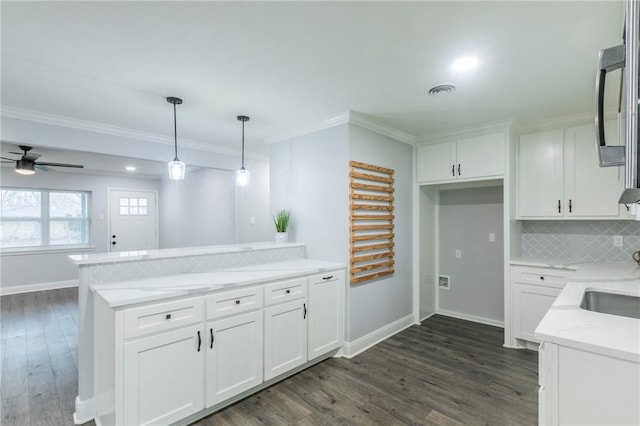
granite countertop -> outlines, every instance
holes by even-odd
[[[287,243],[260,242],[254,243],[226,245],[179,248],[148,250],[106,253],[86,254],[72,255],[68,257],[74,264],[79,265],[101,264],[148,259],[165,259],[179,257],[205,255],[209,254],[236,253],[257,250],[268,250],[281,248],[298,247],[304,247],[305,243]]]
[[[309,259],[299,259],[290,261],[272,263],[220,270],[204,273],[192,273],[172,275],[102,284],[94,284],[89,287],[94,293],[103,299],[111,308],[120,308],[135,304],[146,302],[190,295],[196,295],[222,289],[250,285],[262,282],[292,278],[337,269],[345,269],[345,264]]]
[[[575,264],[576,271],[536,329],[534,334],[541,340],[579,349],[586,350],[640,363],[640,319],[594,312],[579,308],[585,291],[592,290],[629,295],[640,296],[640,266],[632,264],[596,263]]]

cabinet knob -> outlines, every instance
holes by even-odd
[[[165,318],[166,320],[170,320],[171,318],[171,314],[166,314]]]
[[[237,305],[241,304],[240,303],[240,300],[236,300],[235,303]]]
[[[292,293],[291,292],[290,288],[289,290],[288,288],[285,293],[288,294]]]
[[[544,276],[540,276],[540,280],[544,281],[545,277],[544,279]]]

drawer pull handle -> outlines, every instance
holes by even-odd
[[[210,335],[211,339],[210,344],[210,349],[214,348],[213,347],[214,339],[213,329],[211,328],[210,328]]]
[[[544,279],[544,276],[540,276],[540,280],[544,281],[545,277]]]
[[[456,164],[452,165],[452,176],[456,177],[455,176],[455,165]]]
[[[291,292],[290,288],[289,290],[288,288],[286,291],[286,294],[290,294]]]
[[[197,351],[200,352],[201,348],[201,343],[202,343],[201,339],[201,335],[199,329],[197,332],[198,340],[198,344]]]
[[[324,277],[321,279],[325,280],[329,280],[333,278],[333,275],[331,275],[329,276]]]
[[[303,318],[304,319],[306,319],[307,313],[306,303],[304,303],[303,306],[304,311]]]
[[[166,314],[165,318],[166,320],[170,320],[171,318],[171,314]]]
[[[236,300],[235,303],[237,305],[241,304],[240,303],[240,300]]]

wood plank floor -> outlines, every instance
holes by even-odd
[[[200,421],[194,425],[372,425],[533,425],[537,423],[537,353],[529,351],[502,348],[502,329],[440,316],[435,316],[390,338],[350,360],[336,358],[325,361]],[[77,386],[77,289],[63,289],[0,297],[1,345],[1,425],[71,425]]]

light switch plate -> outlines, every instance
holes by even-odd
[[[460,249],[456,249],[455,252],[455,256],[458,260],[459,259],[462,257],[462,253]]]
[[[490,232],[492,233],[489,233],[489,242],[495,242],[495,239],[496,237],[494,232]]]

